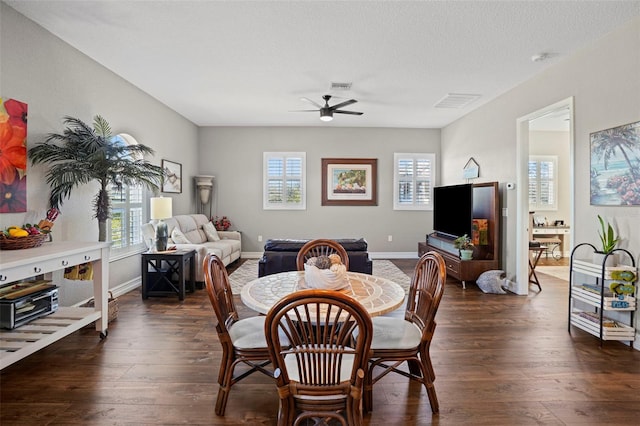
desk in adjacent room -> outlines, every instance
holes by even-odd
[[[554,255],[555,258],[565,257],[567,253],[566,247],[568,242],[567,239],[570,233],[570,226],[532,226],[532,234],[533,240],[549,247],[549,250],[553,249],[553,244],[557,245],[558,255]],[[551,254],[555,254],[555,252]]]

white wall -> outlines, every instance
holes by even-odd
[[[91,124],[95,115],[101,115],[108,120],[114,133],[128,132],[139,142],[155,149],[156,155],[149,160],[159,165],[162,158],[182,163],[184,174],[193,176],[197,161],[197,129],[194,124],[70,46],[3,3],[0,3],[0,53],[0,95],[5,99],[14,98],[28,104],[28,148],[43,141],[48,133],[60,133],[63,129],[62,118],[67,115],[79,118]],[[54,239],[98,241],[98,222],[93,218],[92,201],[98,189],[96,185],[88,185],[74,190],[70,199],[65,201],[53,230]],[[47,208],[49,189],[44,180],[44,167],[27,165],[27,208],[44,214]],[[137,278],[139,274],[139,255],[112,263],[110,283],[112,287]],[[191,180],[187,180],[182,194],[173,195],[175,213],[191,212],[192,193]],[[22,224],[23,214],[1,214],[0,227]]]
[[[432,211],[393,211],[393,152],[434,152],[439,156],[440,130],[416,129],[292,127],[208,127],[200,129],[200,173],[215,175],[216,214],[229,216],[235,229],[242,230],[243,252],[260,253],[267,238],[352,238],[363,237],[367,239],[370,251],[389,254],[387,256],[417,256],[417,243],[425,240],[425,233],[432,231]],[[321,158],[378,158],[378,206],[321,206]],[[307,169],[307,209],[303,211],[266,211],[262,209],[262,192],[263,154],[267,151],[306,151]],[[263,242],[258,242],[258,235],[263,235]],[[388,243],[388,235],[393,235],[393,241]]]
[[[535,78],[513,89],[504,95],[442,129],[442,177],[445,184],[458,182],[459,169],[469,156],[474,156],[480,165],[483,177],[501,182],[516,181],[516,120],[542,108],[573,96],[574,104],[575,157],[573,167],[575,171],[574,203],[575,221],[572,225],[576,243],[584,242],[597,243],[598,213],[613,222],[622,238],[620,247],[629,249],[636,257],[636,263],[640,258],[640,233],[637,229],[640,222],[640,207],[607,207],[590,205],[590,156],[589,135],[593,132],[640,120],[640,19],[636,18],[577,54],[562,61]],[[516,211],[517,203],[515,191],[503,192],[503,206],[508,209],[508,217],[503,218],[502,267],[510,275],[514,275],[516,267]]]

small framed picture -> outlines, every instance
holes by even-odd
[[[161,165],[163,170],[162,191],[164,193],[182,193],[182,165],[179,163],[163,159]]]

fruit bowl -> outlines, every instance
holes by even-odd
[[[32,248],[40,246],[47,239],[47,234],[39,234],[31,235],[23,237],[8,237],[2,233],[0,233],[0,250],[14,250]]]

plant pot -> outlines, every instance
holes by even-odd
[[[601,265],[604,263],[604,267],[612,267],[617,266],[618,263],[617,254],[614,253],[607,256],[605,253],[597,251],[593,253],[593,263],[597,265]],[[606,256],[606,261],[605,259]]]
[[[473,250],[463,249],[461,249],[460,252],[460,256],[461,260],[472,260],[473,256]]]

